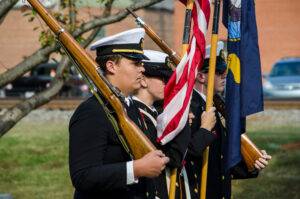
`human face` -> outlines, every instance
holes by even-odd
[[[140,88],[140,82],[142,78],[144,70],[144,69],[143,65],[141,61],[128,59],[124,57],[120,59],[118,63],[113,62],[111,68],[113,70],[109,71],[113,74],[111,78],[112,83],[116,86],[127,96],[131,94]]]
[[[146,81],[147,83],[147,89],[150,95],[153,97],[154,101],[160,100],[164,99],[164,92],[165,84],[163,80],[159,78],[153,77],[147,77]]]
[[[226,71],[224,72],[220,74],[221,73],[217,73],[215,74],[214,87],[214,91],[217,93],[222,93],[224,91],[225,85],[226,75]]]
[[[222,93],[224,91],[226,79],[226,76],[227,74],[225,70],[223,73],[220,73],[216,72],[214,79],[214,92],[217,93]],[[199,72],[197,76],[197,80],[200,84],[204,84],[206,88],[207,87],[208,81],[208,73],[203,73]]]

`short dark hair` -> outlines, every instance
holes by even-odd
[[[118,54],[112,54],[114,55],[110,55],[100,56],[96,57],[96,61],[100,68],[105,71],[106,69],[106,62],[110,60],[110,61],[114,61],[117,65],[119,62],[123,57],[122,55]]]

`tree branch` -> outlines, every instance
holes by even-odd
[[[92,29],[100,26],[104,26],[110,24],[118,22],[127,17],[129,14],[126,9],[125,9],[112,16],[107,17],[103,18],[99,18],[95,19],[83,24],[80,28],[75,31],[73,35],[76,37],[84,33],[85,32],[92,30]],[[146,0],[148,1],[143,1],[130,6],[130,8],[134,11],[151,6],[159,2],[164,1],[162,0]]]
[[[89,36],[89,37],[85,39],[85,40],[82,44],[82,45],[85,49],[95,38],[102,28],[102,26],[98,26],[100,27],[96,27],[93,31]],[[111,15],[112,5],[114,2],[114,0],[108,0],[110,1],[106,2],[105,6],[105,10],[104,10],[102,15],[104,16],[102,17],[107,17]]]
[[[59,50],[59,46],[57,43],[54,45],[45,47],[38,50],[34,53],[25,59],[14,67],[8,70],[1,74],[0,75],[0,87],[1,87],[21,76],[33,68],[37,65],[43,62],[45,62],[49,59],[49,55],[54,52],[58,50]]]
[[[14,107],[6,111],[4,115],[0,116],[0,138],[13,127],[18,121],[24,117],[34,109],[43,105],[49,102],[61,89],[64,83],[63,76],[63,72],[67,67],[71,63],[67,57],[68,56],[63,56],[63,57],[56,71],[56,75],[55,79],[51,83],[51,87],[42,92],[37,94],[30,98],[18,104]],[[94,38],[97,34],[101,27],[94,29],[93,31],[85,41],[82,45],[87,46]],[[111,13],[111,6],[114,0],[109,0],[111,1],[107,2],[105,11],[103,12],[103,16],[109,16]]]
[[[70,30],[71,34],[75,29],[76,25],[76,8],[75,1],[77,0],[68,0],[69,7],[69,11],[70,25]]]
[[[4,0],[0,1],[0,24],[2,23],[6,15],[9,11],[18,1],[19,0]]]
[[[12,108],[8,109],[4,114],[0,116],[0,138],[20,120],[34,109],[35,109],[45,104],[51,100],[52,98],[56,96],[61,89],[64,83],[64,81],[62,77],[63,72],[65,69],[70,63],[69,59],[65,56],[64,55],[57,69],[58,73],[56,75],[49,88],[37,94],[30,98],[23,101]]]

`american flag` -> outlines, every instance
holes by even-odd
[[[210,12],[210,4],[209,0],[195,0],[192,12],[193,27],[192,37],[189,44],[189,48],[176,68],[165,88],[164,95],[164,111],[157,117],[157,131],[158,141],[163,145],[170,141],[183,129],[187,122],[191,98],[196,76],[197,75],[198,67],[201,67],[203,63],[205,54],[205,36],[207,31]]]

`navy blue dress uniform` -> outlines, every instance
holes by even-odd
[[[114,113],[109,104],[102,98],[104,105],[101,105],[96,97],[92,96],[83,102],[76,110],[71,118],[69,125],[70,140],[69,141],[69,167],[72,182],[75,188],[74,199],[97,199],[101,198],[110,199],[119,199],[117,198],[129,199],[146,198],[146,189],[140,186],[141,183],[135,184],[128,184],[128,177],[127,162],[132,160],[130,155],[125,149],[121,143],[111,119]],[[97,50],[97,57],[112,54],[120,54],[126,58],[139,60],[146,59],[143,53],[141,42],[144,35],[144,29],[133,29],[98,41],[91,46],[91,50]]]
[[[201,176],[202,156],[205,148],[209,145],[209,152],[208,173],[207,180],[206,199],[229,199],[231,196],[231,180],[234,178],[239,179],[256,177],[259,173],[256,171],[249,173],[246,166],[243,161],[231,170],[227,171],[226,172],[224,162],[225,164],[226,139],[226,130],[221,121],[221,115],[216,111],[216,124],[211,132],[200,128],[201,116],[206,107],[205,97],[194,89],[191,105],[191,110],[195,116],[192,123],[191,129],[192,133],[192,137],[186,161],[186,168],[190,187],[191,197],[199,199],[200,195]],[[220,53],[220,49],[219,47],[216,66],[216,73],[223,74],[226,69],[226,63]],[[206,58],[202,70],[203,74],[208,72],[208,63],[209,59]]]
[[[170,162],[167,164],[168,168],[177,168],[182,166],[182,161],[186,153],[187,149],[190,139],[190,130],[188,124],[180,134],[169,143],[163,146],[158,143],[157,139],[156,120],[159,113],[154,106],[150,107],[138,98],[135,96],[132,97],[134,103],[133,104],[132,109],[138,110],[141,117],[144,122],[145,129],[145,133],[147,136],[157,148],[162,150],[170,159]],[[164,53],[156,51],[150,50],[144,50],[144,54],[150,59],[143,61],[145,70],[144,75],[147,77],[152,77],[159,78],[166,83],[169,79],[171,77],[172,71],[169,64],[170,64],[169,57]],[[163,199],[168,199],[168,192],[165,171],[160,176],[152,181],[152,185],[154,189],[155,197]],[[148,192],[153,194],[153,190]],[[161,110],[161,107],[158,109]]]
[[[144,119],[146,128],[147,129],[145,133],[156,147],[162,149],[165,154],[170,158],[170,163],[169,161],[168,166],[173,167],[180,167],[185,153],[186,153],[190,137],[190,130],[188,125],[184,128],[183,132],[178,135],[172,142],[163,146],[157,142],[156,119],[159,113],[155,107],[150,107],[135,97],[134,100],[135,107],[139,110],[141,117]],[[168,56],[164,53],[156,51],[150,50],[144,50],[145,54],[150,60],[143,60],[145,70],[144,75],[147,77],[156,77],[162,79],[166,84],[172,74],[172,71],[170,67],[170,61]]]

